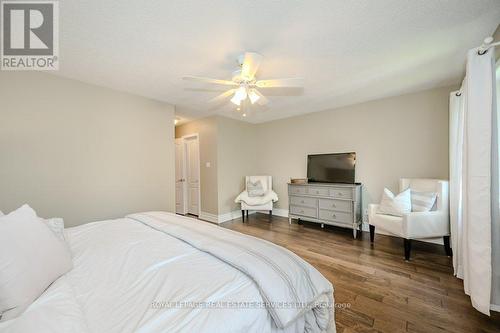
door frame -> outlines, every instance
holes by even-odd
[[[177,147],[178,141],[180,146],[181,152],[182,165],[181,176],[181,181],[182,201],[183,201],[182,205],[184,209],[179,213],[177,211],[177,206],[176,209],[176,213],[181,215],[186,215],[188,210],[187,203],[188,205],[187,198],[187,189],[186,176],[187,172],[186,163],[186,153],[185,142],[183,138],[176,138],[175,140],[175,144]],[[175,184],[176,189],[175,189],[177,192],[177,178]],[[177,150],[176,153],[175,157],[177,158]],[[176,162],[176,168],[177,166],[177,160]]]
[[[199,134],[197,133],[191,133],[193,134],[188,134],[181,137],[183,141],[184,148],[184,157],[185,161],[184,166],[185,170],[187,167],[187,155],[185,152],[187,151],[186,146],[186,140],[189,139],[196,139],[198,143],[198,168],[197,173],[199,182],[198,183],[198,217],[202,216],[201,215],[201,162],[200,143]],[[186,199],[187,205],[189,202],[186,195],[185,201]],[[186,188],[187,186],[187,181],[186,183]],[[188,188],[186,191],[188,192]],[[187,175],[187,172],[185,174]]]

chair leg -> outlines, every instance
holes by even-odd
[[[269,210],[269,217],[271,220],[272,216],[272,210]]]
[[[244,224],[245,218],[245,210],[241,210],[242,214],[242,220]]]
[[[404,239],[404,246],[405,256],[405,260],[408,261],[410,260],[411,244],[411,239]]]
[[[248,222],[249,216],[249,210],[246,210],[246,216]]]
[[[443,236],[443,239],[445,251],[447,256],[450,257],[452,256],[452,250],[450,246],[450,236]]]
[[[373,225],[369,225],[370,233],[370,240],[372,244],[374,242],[375,232],[375,226]]]

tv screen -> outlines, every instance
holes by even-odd
[[[307,177],[309,182],[341,183],[347,183],[351,184],[355,183],[355,171],[356,153],[352,152],[348,153],[321,154],[309,155],[308,154]]]

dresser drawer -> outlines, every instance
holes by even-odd
[[[346,212],[351,212],[352,210],[352,202],[350,201],[345,200],[325,199],[319,199],[319,208],[322,209],[332,210]]]
[[[318,187],[310,186],[308,189],[308,194],[314,196],[329,196],[329,189],[325,187]]]
[[[290,211],[292,215],[299,215],[308,217],[317,218],[317,210],[316,208],[312,208],[296,206],[290,206]]]
[[[353,223],[353,219],[352,214],[322,209],[320,209],[319,214],[319,219],[331,221],[341,223],[352,225]]]
[[[305,197],[290,196],[290,204],[293,205],[301,206],[310,207],[316,208],[318,203],[318,199],[315,198]]]
[[[335,198],[338,199],[352,199],[352,190],[350,189],[336,188],[332,188],[334,189],[330,189],[330,196]]]
[[[305,186],[290,186],[289,189],[290,194],[303,195],[307,194],[307,187]]]

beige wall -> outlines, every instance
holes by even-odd
[[[167,104],[96,86],[37,72],[0,72],[0,210],[8,212],[25,203],[29,204],[43,217],[64,217],[67,227],[90,221],[123,216],[128,213],[149,210],[162,210],[173,211],[175,207],[173,107]]]
[[[207,117],[175,127],[175,137],[179,138],[186,135],[197,133],[199,134],[200,156],[200,184],[201,190],[200,194],[201,200],[201,211],[206,213],[218,215],[218,188],[217,167],[218,163],[217,158],[217,117]],[[210,167],[206,167],[206,162],[210,162]]]
[[[387,98],[351,106],[261,124],[256,127],[256,143],[259,149],[257,172],[273,175],[274,188],[280,199],[276,207],[287,209],[287,183],[290,177],[306,177],[306,155],[312,153],[349,152],[354,150],[357,154],[356,180],[364,185],[364,205],[371,202],[378,202],[384,186],[396,191],[399,177],[415,177],[448,178],[448,99],[453,87],[445,87],[402,96]]]
[[[364,184],[363,205],[379,201],[383,188],[388,187],[394,191],[398,190],[398,179],[402,177],[413,177],[448,178],[448,105],[449,93],[457,87],[445,87],[411,94],[388,98],[346,107],[254,125],[218,116],[201,119],[178,127],[176,131],[177,138],[185,134],[200,133],[202,161],[202,211],[218,215],[240,209],[233,201],[235,197],[244,187],[244,175],[267,174],[273,176],[273,186],[280,199],[275,208],[288,209],[287,183],[291,177],[306,177],[307,154],[356,151],[357,155],[356,180]],[[209,171],[203,164],[210,160],[213,166]]]
[[[255,143],[255,125],[219,116],[212,116],[187,123],[176,127],[176,138],[191,134],[198,133],[200,138],[200,154],[201,212],[210,214],[219,215],[231,212],[240,208],[234,202],[235,197],[244,189],[244,177],[254,172],[256,168]],[[206,162],[210,162],[210,168],[206,167]]]
[[[239,193],[244,189],[245,185],[244,177],[248,175],[254,175],[259,157],[255,154],[257,149],[255,132],[256,128],[255,125],[223,117],[217,117],[218,125],[218,177],[219,181],[218,192],[218,209],[219,215],[231,212],[240,209],[239,205],[235,204],[234,200]]]

